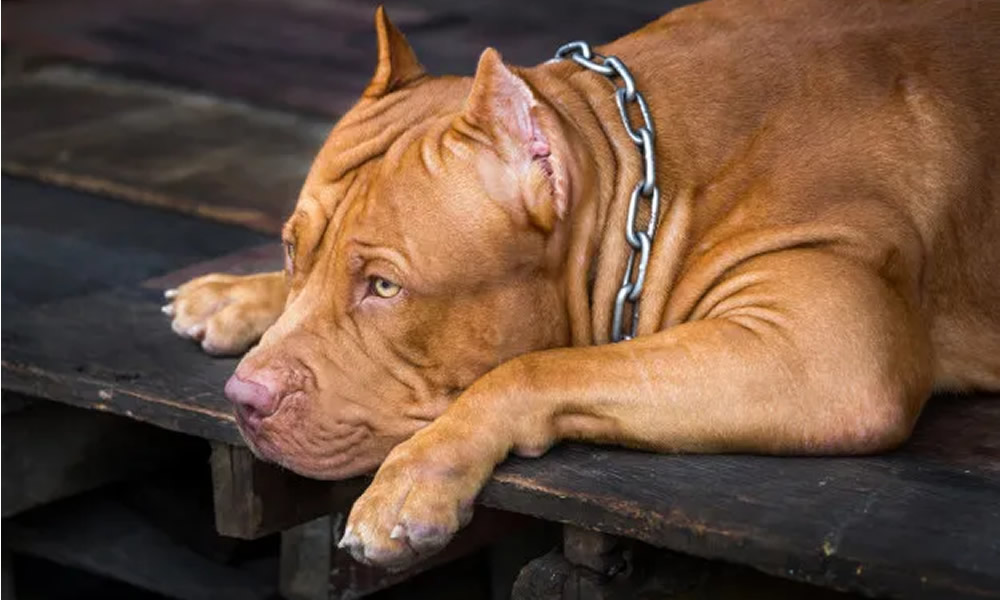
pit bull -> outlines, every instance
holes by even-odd
[[[357,104],[340,119],[316,158],[284,231],[285,271],[247,276],[207,275],[167,292],[174,330],[215,355],[248,352],[225,387],[246,442],[258,456],[310,477],[336,480],[379,469],[349,516],[341,545],[365,562],[397,568],[442,547],[470,517],[474,498],[493,470],[510,452],[535,458],[563,439],[614,444],[666,453],[858,454],[888,451],[905,441],[933,390],[1000,389],[1000,5],[991,1],[714,0],[678,10],[596,51],[626,65],[649,106],[661,208],[655,215],[645,200],[639,219],[657,218],[634,337],[611,344],[613,311],[632,252],[625,236],[630,197],[644,176],[643,160],[618,111],[615,80],[567,59],[524,68],[507,65],[493,48],[482,52],[474,77],[430,76],[381,8],[376,13],[378,68]]]

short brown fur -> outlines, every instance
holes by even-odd
[[[337,125],[317,158],[284,236],[291,252],[288,272],[244,279],[210,276],[182,286],[171,307],[175,329],[216,353],[240,352],[263,336],[239,366],[235,377],[265,383],[276,397],[252,424],[237,410],[248,441],[259,454],[309,476],[339,478],[380,467],[373,484],[352,510],[343,543],[361,560],[396,567],[441,547],[469,517],[473,499],[494,467],[512,451],[535,457],[563,438],[620,444],[665,452],[866,453],[887,450],[905,441],[932,390],[1000,389],[1000,76],[1000,5],[990,1],[711,1],[674,12],[599,50],[629,65],[653,110],[664,213],[653,249],[637,339],[609,345],[611,306],[626,263],[625,205],[641,172],[637,152],[620,124],[608,80],[567,61],[523,69],[504,66],[495,50],[485,51],[474,79],[426,75],[402,37],[379,10],[379,71],[360,102]],[[370,293],[377,277],[402,286],[390,299]]]

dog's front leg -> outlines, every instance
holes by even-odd
[[[175,289],[166,291],[167,302],[162,311],[172,318],[172,328],[179,336],[196,340],[207,353],[215,355],[232,355],[241,354],[258,341],[265,331],[276,321],[283,311],[287,295],[285,272],[279,271],[242,276],[223,274],[211,274],[196,278]]]
[[[734,270],[703,298],[704,309],[697,320],[619,344],[535,352],[505,363],[475,383],[436,421],[394,449],[352,511],[342,543],[360,560],[397,567],[443,546],[470,515],[473,501],[495,465],[510,452],[538,456],[561,438],[614,443],[666,452],[865,453],[887,449],[905,440],[931,388],[929,341],[905,294],[854,261],[816,250],[791,250],[753,260]]]

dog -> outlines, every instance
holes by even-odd
[[[247,276],[207,275],[167,292],[173,329],[215,355],[248,352],[225,387],[246,442],[258,456],[312,478],[339,479],[379,469],[350,514],[341,545],[363,562],[398,568],[441,548],[470,517],[474,499],[494,468],[511,452],[535,458],[562,439],[614,444],[666,453],[859,454],[887,451],[904,443],[934,390],[1000,389],[1000,80],[1000,3],[984,1],[714,0],[675,11],[589,55],[584,49],[527,69],[507,65],[493,48],[483,51],[474,77],[431,77],[381,8],[376,13],[378,68],[356,105],[339,120],[317,156],[284,231],[285,271]],[[651,174],[617,107],[616,92],[626,82],[586,67],[610,58],[621,61],[648,107]],[[653,242],[633,253],[625,228]],[[644,122],[632,101],[623,112],[633,128]],[[660,208],[653,207],[648,178],[655,178]],[[631,295],[641,269],[645,281],[635,304]],[[630,221],[630,198],[642,190]]]

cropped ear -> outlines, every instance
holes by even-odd
[[[494,48],[487,48],[481,55],[470,94],[467,100],[464,114],[466,121],[491,137],[504,160],[520,175],[525,206],[533,224],[545,231],[551,231],[557,219],[561,219],[566,215],[568,202],[565,175],[557,156],[553,155],[550,137],[554,121],[543,119],[541,107],[527,83],[505,65],[499,53]]]
[[[378,60],[375,74],[363,93],[363,97],[378,98],[413,81],[426,73],[408,42],[403,35],[389,20],[382,5],[376,9],[375,21],[378,49]]]

